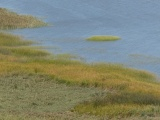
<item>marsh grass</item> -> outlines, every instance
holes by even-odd
[[[70,86],[78,86],[82,89],[87,91],[87,89],[96,87],[102,90],[107,90],[107,92],[102,95],[95,96],[94,94],[93,99],[87,99],[79,100],[80,104],[76,103],[70,108],[75,107],[74,111],[81,113],[88,113],[94,115],[103,116],[107,116],[113,118],[119,116],[125,117],[137,115],[152,115],[156,116],[160,115],[159,109],[160,99],[160,89],[159,82],[156,81],[156,76],[150,73],[143,71],[127,68],[125,66],[114,64],[89,64],[85,63],[75,60],[71,60],[69,55],[60,55],[59,57],[55,57],[55,56],[36,48],[28,46],[32,43],[26,43],[23,39],[16,36],[8,35],[9,37],[8,39],[6,33],[4,39],[0,39],[0,75],[5,76],[11,72],[22,73],[22,72],[32,74],[43,74],[50,77],[49,82],[45,81],[36,83],[34,75],[33,78],[28,77],[26,82],[26,78],[19,77],[14,80],[9,81],[9,79],[13,79],[14,76],[5,79],[5,77],[1,77],[1,82],[6,82],[5,84],[1,83],[0,85],[6,87],[0,87],[0,89],[10,92],[8,93],[2,92],[1,94],[2,98],[6,99],[1,106],[4,110],[7,109],[18,111],[30,110],[30,106],[32,108],[32,112],[37,112],[40,110],[52,111],[53,109],[52,103],[50,107],[43,101],[49,101],[49,105],[52,100],[53,95],[49,93],[54,91],[47,87],[52,87],[50,81],[54,82],[61,83],[61,91],[64,87],[62,83],[64,83]],[[11,44],[5,42],[12,39],[18,41]],[[10,94],[11,90],[15,92],[16,96]],[[71,101],[76,99],[70,96]],[[0,38],[3,38],[3,33],[1,33]],[[40,94],[44,95],[48,95],[48,99],[46,96],[41,96]],[[24,96],[30,96],[26,100]],[[4,98],[4,93],[9,95],[5,97]],[[23,90],[28,90],[26,94]],[[76,94],[78,97],[80,93],[76,93]],[[39,97],[36,97],[35,94],[38,94]],[[15,103],[10,104],[13,100]],[[67,88],[63,92],[67,92]],[[61,103],[62,106],[66,106],[65,105]],[[41,78],[37,76],[37,79]],[[30,82],[28,78],[32,80]],[[27,88],[26,86],[32,86]],[[63,59],[66,57],[68,59]],[[42,97],[44,99],[39,99]],[[6,100],[11,100],[10,102]],[[33,90],[32,92],[29,90]]]
[[[45,51],[41,50],[33,49],[35,48],[25,47],[22,47],[18,48],[14,48],[10,49],[11,53],[11,54],[19,56],[23,56],[24,58],[24,56],[29,57],[33,57],[31,58],[36,57],[47,57],[45,56],[49,55],[49,53]]]
[[[85,102],[75,107],[75,109],[81,113],[90,113],[95,115],[106,116],[113,118],[117,116],[125,117],[138,116],[154,116],[158,114],[159,114],[160,110],[160,105],[159,107],[160,99],[158,96],[155,96],[150,94],[135,92],[122,92],[120,91],[115,93],[110,93],[103,95],[99,95],[95,97],[92,101]]]
[[[19,15],[16,13],[10,11],[4,8],[0,8],[0,29],[9,29],[24,28],[31,28],[36,27],[45,26],[48,25],[35,17],[28,15]]]
[[[7,46],[13,47],[20,46],[25,46],[33,44],[33,42],[31,41],[23,40],[23,38],[19,36],[8,34],[0,32],[0,45],[1,47],[4,46],[2,47]]]
[[[102,35],[98,35],[96,36],[92,36],[86,39],[86,40],[91,41],[98,41],[96,42],[101,41],[112,41],[119,40],[121,38],[117,36],[112,36]]]
[[[10,119],[11,120],[22,120],[33,119],[31,120],[40,119],[53,119],[83,119],[84,115],[78,115],[74,113],[71,112],[67,113],[71,108],[80,102],[91,98],[92,94],[93,94],[99,90],[95,88],[83,88],[76,86],[67,86],[64,84],[59,84],[54,81],[54,79],[48,76],[41,74],[36,74],[20,72],[17,73],[13,72],[14,73],[5,74],[0,77],[0,86],[1,84],[0,91],[0,119],[6,120]],[[85,118],[92,119],[90,118],[95,119],[96,117],[89,116],[85,116]]]
[[[115,118],[124,120],[124,118],[127,118],[127,120],[133,117],[140,117],[140,118],[135,120],[143,119],[142,118],[143,117],[152,117],[149,119],[155,119],[157,115],[158,116],[159,116],[160,108],[159,106],[149,105],[141,105],[133,104],[129,104],[125,103],[127,104],[110,104],[106,106],[96,107],[94,107],[94,106],[90,104],[86,104],[77,106],[76,110],[77,109],[78,109],[80,113],[87,113],[91,115],[93,114],[99,116],[103,116],[105,118],[111,119],[115,119]]]
[[[1,112],[0,117],[3,120],[101,120],[101,119],[95,116],[87,115],[79,115],[79,114],[67,111],[68,112],[52,113],[38,113],[40,114],[36,113],[25,113],[27,114],[22,113],[8,112],[9,113],[5,112]]]
[[[28,58],[33,57],[31,58],[36,57],[43,57],[49,55],[49,53],[43,50],[38,49],[37,47],[37,50],[35,46],[35,48],[33,47],[27,46],[33,44],[33,42],[28,40],[27,42],[27,40],[23,40],[23,38],[22,37],[9,34],[3,33],[1,31],[0,36],[0,54],[5,55],[25,57],[30,57]]]

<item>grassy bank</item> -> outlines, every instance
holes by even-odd
[[[47,24],[45,23],[44,22],[40,20],[35,17],[28,15],[19,15],[16,13],[15,13],[3,8],[0,8],[0,29],[8,29],[23,28],[30,28],[44,26]]]
[[[31,47],[32,41],[27,41],[20,37],[4,33],[0,33],[0,99],[0,119],[51,119],[102,119],[144,119],[159,119],[160,113],[160,84],[156,81],[156,77],[152,74],[147,72],[128,68],[124,66],[115,64],[87,64],[76,60],[72,60],[72,56],[67,55],[54,55],[35,47]],[[15,25],[6,25],[5,20],[0,22],[0,28],[7,29],[29,27],[29,25],[20,25],[18,23],[10,21]],[[4,17],[0,17],[0,19],[8,17],[9,22],[14,16],[19,17],[16,13],[9,12],[3,8],[0,13],[6,12]],[[9,13],[9,17],[5,15]],[[19,22],[22,22],[21,17]],[[27,15],[22,17],[28,17]]]
[[[86,39],[86,40],[91,41],[98,41],[96,42],[101,41],[112,41],[119,40],[121,38],[117,36],[104,36],[100,35],[102,36],[98,35],[100,36],[92,36]]]
[[[18,74],[24,73],[37,74],[44,74],[51,77],[49,81],[55,81],[59,83],[64,83],[68,85],[75,86],[79,86],[83,89],[93,87],[101,89],[100,91],[93,95],[91,99],[85,99],[85,103],[83,100],[79,100],[80,104],[77,103],[72,111],[80,113],[86,113],[92,115],[97,115],[103,117],[115,118],[115,117],[119,116],[123,118],[125,117],[140,116],[158,116],[160,107],[159,108],[160,100],[160,87],[154,75],[150,73],[143,71],[127,68],[121,65],[105,64],[87,64],[77,61],[68,59],[70,58],[64,59],[62,56],[59,58],[46,52],[39,49],[32,47],[28,47],[33,42],[23,40],[23,39],[17,36],[9,35],[1,32],[0,37],[0,46],[2,50],[0,50],[0,59],[1,57],[0,66],[0,75],[5,76],[11,72],[15,72]],[[17,84],[13,85],[13,87],[9,87],[9,85],[7,89],[12,89],[15,87],[17,90]],[[21,103],[23,100],[18,103],[22,109],[25,105]],[[42,105],[41,107],[45,109],[46,106],[41,103],[38,103]],[[2,108],[10,110],[11,108],[4,107]],[[12,107],[13,112],[17,108]],[[23,85],[18,82],[19,86]],[[33,113],[37,111],[33,109]],[[14,95],[10,97],[15,97]],[[18,94],[21,96],[21,93]],[[45,86],[41,86],[41,88]],[[39,92],[37,87],[38,92]]]
[[[89,119],[91,120],[96,118],[96,117],[84,115],[80,115],[68,111],[71,109],[77,104],[81,101],[83,101],[91,98],[91,95],[98,91],[97,89],[93,88],[83,88],[76,86],[67,86],[64,84],[58,84],[58,83],[54,81],[54,79],[42,74],[20,73],[16,73],[14,72],[9,74],[3,75],[0,78],[0,86],[1,84],[0,91],[1,91],[0,96],[0,119],[7,120],[23,120],[27,119],[34,120],[45,120],[45,119],[49,120],[70,119],[79,119],[79,120],[83,119],[83,118],[87,120]]]

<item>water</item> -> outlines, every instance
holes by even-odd
[[[160,0],[133,0],[135,1],[127,0],[44,0],[34,0],[30,1],[26,0],[0,0],[0,7],[4,7],[19,13],[27,14],[31,14],[38,17],[53,25],[48,27],[29,29],[21,29],[9,31],[15,34],[21,35],[28,39],[35,40],[41,42],[45,46],[49,46],[49,51],[55,53],[67,53],[80,56],[85,59],[86,62],[106,62],[119,63],[127,65],[127,66],[150,71],[160,75],[160,20]],[[119,36],[123,39],[113,42],[89,42],[84,39],[92,35],[114,35]]]

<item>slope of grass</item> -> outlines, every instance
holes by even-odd
[[[0,119],[6,120],[10,119],[11,120],[18,120],[33,119],[31,120],[40,119],[48,119],[52,120],[55,119],[78,119],[80,120],[86,118],[90,119],[94,119],[97,117],[81,115],[77,115],[76,113],[70,112],[67,113],[71,108],[80,102],[85,100],[90,99],[95,92],[98,92],[98,89],[92,88],[84,88],[73,86],[67,86],[64,84],[57,84],[54,80],[54,79],[42,74],[17,73],[9,73],[11,74],[2,75],[0,78]]]
[[[91,41],[112,41],[119,40],[121,38],[117,36],[110,36],[104,35],[106,36],[102,35],[98,35],[100,36],[92,36],[86,39],[86,40]]]
[[[31,28],[35,27],[46,26],[46,23],[43,22],[35,17],[28,15],[19,15],[16,13],[15,13],[3,8],[0,8],[0,29],[9,29],[24,28]]]
[[[159,116],[160,109],[159,105],[160,101],[160,99],[158,96],[152,95],[148,93],[131,92],[122,92],[118,91],[117,93],[109,93],[102,96],[103,95],[99,95],[91,101],[85,102],[75,107],[75,110],[81,113],[89,113],[93,115],[104,116],[102,117],[106,116],[110,118],[114,118],[119,117],[123,118],[126,117],[139,116],[143,117],[145,116],[154,117],[158,115]]]
[[[5,37],[3,38],[4,34],[2,32],[0,35],[0,48],[1,46],[0,55],[0,74],[2,78],[0,86],[8,93],[2,92],[1,95],[4,104],[1,105],[4,111],[7,109],[19,111],[26,113],[27,109],[30,112],[48,111],[53,112],[51,101],[53,96],[51,95],[53,92],[50,88],[53,84],[52,82],[64,83],[72,86],[77,85],[83,87],[88,87],[83,90],[84,94],[90,87],[96,87],[100,88],[105,91],[96,94],[90,99],[84,99],[78,100],[79,98],[76,99],[80,102],[74,104],[71,108],[74,107],[73,111],[80,113],[95,115],[103,117],[107,117],[112,118],[119,117],[146,116],[156,116],[156,117],[160,115],[159,109],[160,99],[160,89],[159,82],[156,81],[156,77],[152,74],[145,71],[143,71],[127,68],[121,65],[105,64],[86,64],[82,62],[68,59],[68,54],[66,59],[64,59],[63,56],[55,57],[46,52],[43,54],[44,51],[37,49],[30,48],[29,45],[32,43],[25,41],[21,38],[14,36],[8,34],[9,38]],[[3,76],[10,73],[10,72],[36,74],[44,74],[50,76],[50,79],[47,81],[41,82],[36,83],[35,77],[31,78],[29,76],[30,82],[29,80],[25,81],[25,76],[17,80],[19,81],[9,80],[15,77],[13,76],[6,78],[6,83],[3,80],[5,79]],[[18,42],[11,43],[9,44],[4,42],[11,39]],[[15,91],[16,97],[9,94],[11,91]],[[6,100],[10,100],[14,101],[13,106]],[[49,107],[44,101],[49,101]],[[41,95],[48,95],[48,98]],[[25,96],[29,96],[25,100]],[[23,103],[23,102],[28,100],[28,102]],[[72,99],[77,100],[71,96]],[[40,78],[37,76],[38,80]],[[61,104],[62,105],[65,107],[65,105]],[[37,85],[36,87],[34,83]],[[32,92],[29,90],[33,90]],[[77,95],[80,93],[76,93]],[[19,99],[19,95],[21,96]],[[42,97],[43,99],[39,99]],[[30,106],[32,109],[31,111]]]

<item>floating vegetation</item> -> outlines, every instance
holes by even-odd
[[[91,41],[113,41],[121,39],[119,38],[121,37],[115,36],[110,36],[104,35],[106,36],[102,35],[97,36],[99,35],[95,36],[92,36],[86,39],[86,40]]]

